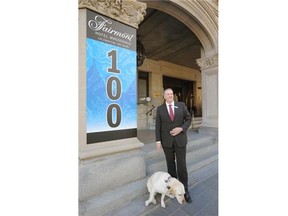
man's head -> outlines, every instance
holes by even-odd
[[[164,96],[163,96],[165,100],[168,104],[172,103],[174,99],[173,90],[170,88],[168,88],[164,90]]]

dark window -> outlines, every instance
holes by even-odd
[[[149,73],[145,72],[138,71],[138,103],[146,103],[146,99],[149,95]]]

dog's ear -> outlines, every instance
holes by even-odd
[[[170,187],[169,191],[169,195],[170,193],[171,195],[175,196],[175,189]]]
[[[171,187],[169,186],[167,186],[167,188],[169,191]]]

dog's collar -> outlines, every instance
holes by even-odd
[[[164,183],[168,183],[170,178],[172,177],[170,175],[167,180],[163,180],[166,182]]]

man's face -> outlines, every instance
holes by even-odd
[[[169,103],[169,104],[173,102],[174,97],[173,92],[171,89],[169,89],[165,91],[164,94],[164,98],[167,103]]]

